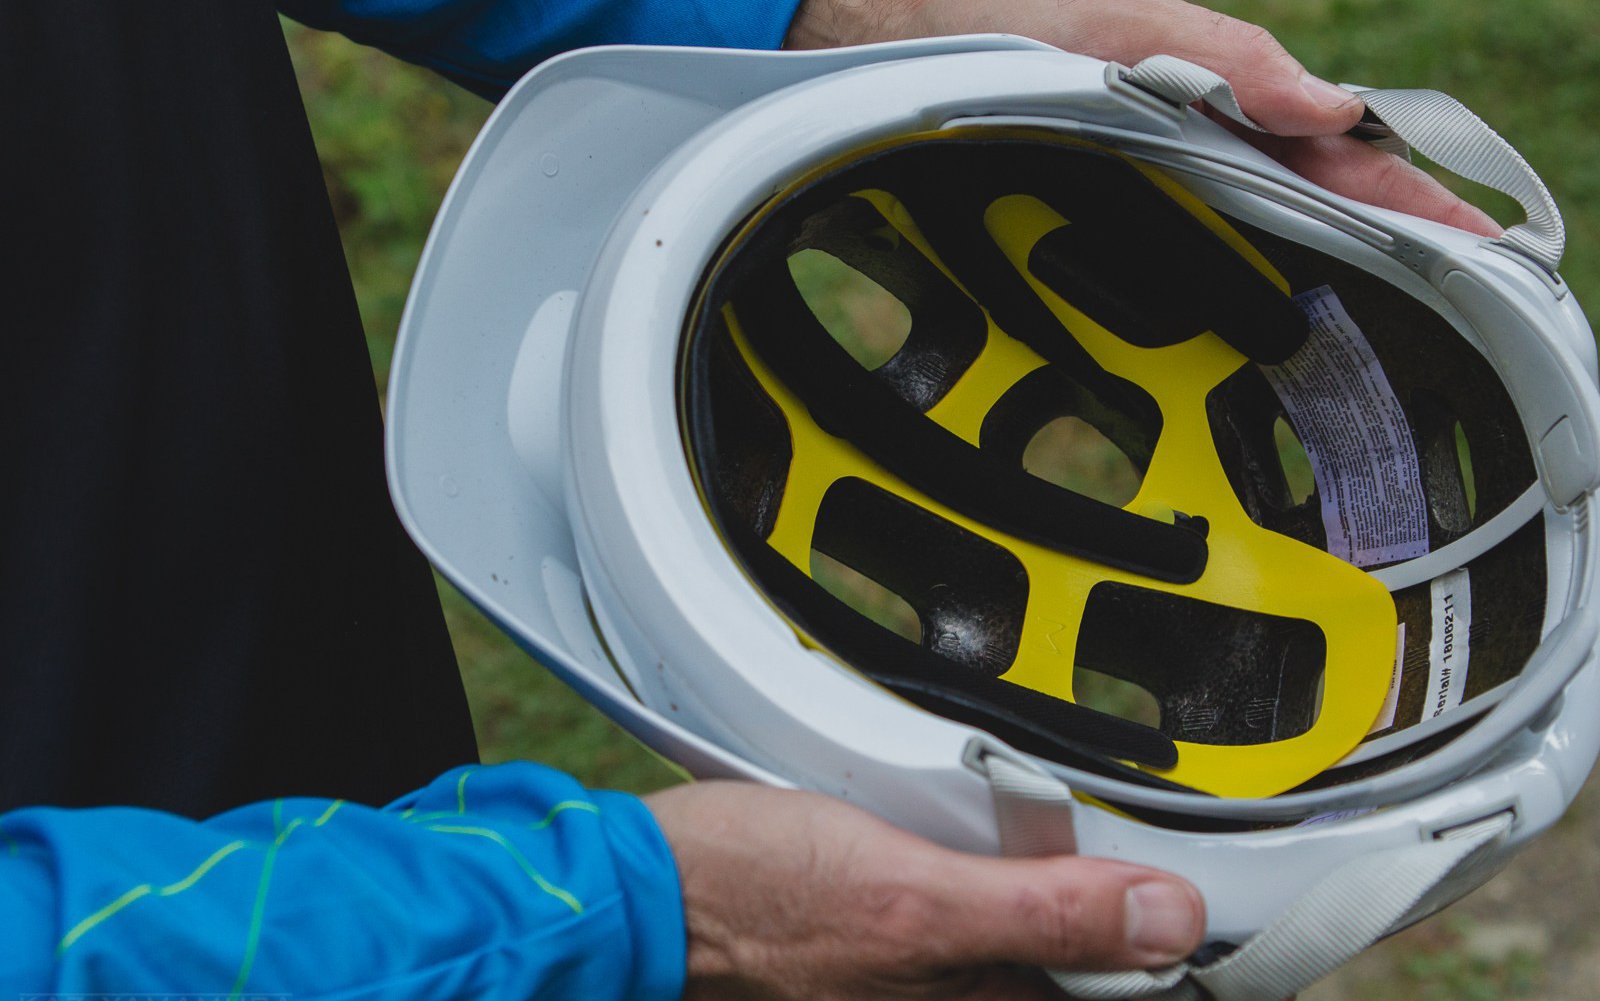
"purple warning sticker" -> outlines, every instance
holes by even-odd
[[[1429,551],[1427,514],[1416,450],[1404,412],[1368,342],[1329,285],[1294,297],[1311,321],[1308,343],[1283,364],[1261,368],[1284,406],[1290,422],[1311,461],[1330,553],[1363,568],[1415,558]]]

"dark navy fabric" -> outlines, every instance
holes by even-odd
[[[384,487],[379,410],[350,281],[274,5],[264,0],[167,0],[161,4],[68,0],[0,0],[1,190],[6,193],[0,251],[0,806],[133,804],[200,816],[270,796],[334,796],[379,804],[476,755],[470,720],[429,570],[398,524]],[[284,11],[449,72],[491,94],[549,53],[601,40],[777,45],[793,12],[790,0],[724,6],[675,0],[290,0]]]
[[[276,12],[267,2],[0,0],[0,74],[8,152],[0,161],[6,199],[0,365],[0,806],[136,804],[200,816],[273,795],[326,795],[380,804],[477,755],[464,697],[428,568],[402,532],[385,493],[378,402],[348,274]]]

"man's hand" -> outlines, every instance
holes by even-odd
[[[682,881],[689,936],[687,1001],[774,999],[801,1001],[889,1001],[896,998],[1031,1001],[1060,997],[1035,968],[1121,969],[1165,966],[1190,954],[1203,935],[1203,903],[1194,888],[1170,875],[1110,860],[1069,857],[1034,860],[997,860],[946,850],[827,796],[715,781],[677,787],[646,798],[673,849]]]
[[[1032,37],[1071,51],[1130,65],[1153,54],[1169,54],[1203,65],[1231,81],[1244,111],[1272,135],[1254,133],[1218,117],[1220,122],[1301,175],[1330,190],[1358,200],[1428,218],[1486,236],[1498,235],[1502,228],[1481,211],[1458,198],[1421,169],[1344,133],[1362,117],[1363,105],[1355,96],[1307,72],[1267,30],[1180,0],[805,0],[796,16],[786,44],[793,48],[811,48],[919,37],[985,32],[1004,32]]]

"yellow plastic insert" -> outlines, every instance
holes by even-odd
[[[985,211],[986,230],[1066,330],[1109,372],[1142,386],[1158,402],[1163,428],[1141,486],[1125,510],[1171,522],[1174,509],[1207,518],[1210,555],[1203,575],[1191,584],[1173,584],[1110,568],[1010,536],[940,504],[881,468],[845,441],[825,433],[751,348],[730,305],[723,313],[744,362],[789,422],[794,458],[769,544],[802,572],[810,573],[813,529],[824,494],[837,479],[857,476],[1013,552],[1027,570],[1030,591],[1018,653],[1004,679],[1062,699],[1073,700],[1074,653],[1089,591],[1099,582],[1116,581],[1235,608],[1310,621],[1321,629],[1327,644],[1321,707],[1311,729],[1297,736],[1263,744],[1222,746],[1179,741],[1176,767],[1149,771],[1206,792],[1229,797],[1270,796],[1292,788],[1327,769],[1352,750],[1369,730],[1387,693],[1395,654],[1396,612],[1388,591],[1364,572],[1318,549],[1262,528],[1251,521],[1232,490],[1211,436],[1205,408],[1206,395],[1248,361],[1211,332],[1169,347],[1143,348],[1124,342],[1036,280],[1027,269],[1028,254],[1040,237],[1072,223],[1029,194],[997,198]],[[991,317],[982,354],[926,416],[974,445],[985,414],[1016,382],[1046,361],[995,325]],[[1160,189],[1200,220],[1287,294],[1287,283],[1242,236],[1175,182],[1146,165],[1137,165]],[[959,288],[962,283],[935,254],[905,208],[887,191],[856,192]]]

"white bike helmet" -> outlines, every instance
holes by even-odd
[[[469,154],[437,219],[412,290],[391,376],[388,449],[392,493],[408,529],[442,572],[522,645],[635,736],[692,772],[828,791],[953,848],[1014,854],[1072,850],[1166,868],[1198,884],[1208,903],[1208,947],[1170,971],[1058,976],[1074,996],[1263,999],[1287,997],[1383,935],[1459,898],[1563,813],[1600,753],[1590,498],[1600,480],[1600,411],[1592,333],[1556,269],[1565,237],[1549,194],[1516,153],[1455,101],[1427,91],[1367,91],[1366,134],[1513,194],[1530,218],[1495,241],[1344,199],[1299,179],[1187,105],[1200,98],[1244,121],[1223,80],[1168,56],[1125,69],[1010,36],[974,36],[801,54],[625,47],[577,51],[541,65],[505,97]]]

